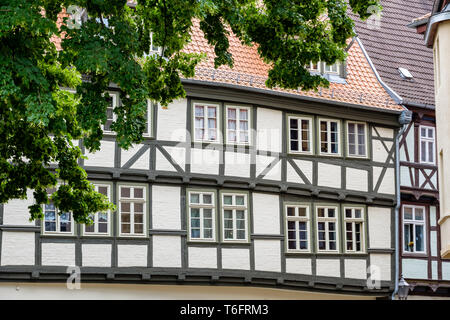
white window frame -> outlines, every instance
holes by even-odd
[[[115,122],[117,118],[117,116],[114,110],[118,105],[119,93],[111,92],[110,91],[106,93],[110,96],[108,97],[112,97],[112,101],[113,109],[112,111],[113,117],[112,121]],[[103,132],[103,133],[110,134],[115,134],[115,132],[110,130],[106,130],[104,127],[104,124],[101,124],[101,128]]]
[[[220,104],[215,103],[203,102],[194,102],[192,105],[192,136],[194,142],[211,143],[221,143],[220,128],[220,123],[221,119],[220,114]],[[209,132],[210,128],[209,127],[208,114],[207,107],[216,107],[216,138],[215,140],[210,139],[197,139],[196,134],[196,116],[195,112],[196,106],[201,106],[206,107],[203,114],[204,128],[203,127],[204,132],[203,137],[205,137],[205,132],[208,133],[207,137],[209,138]]]
[[[424,206],[406,205],[406,204],[402,206],[402,230],[403,238],[402,236],[403,250],[403,254],[427,254],[427,224],[426,222],[427,218],[427,214],[426,207]],[[414,240],[413,251],[406,250],[405,243],[405,224],[413,225],[413,238]],[[423,251],[417,251],[416,248],[416,225],[420,225],[423,226]],[[405,208],[412,208],[413,219],[405,220]],[[416,212],[414,211],[419,208],[423,210],[423,220],[417,220],[415,217]]]
[[[285,203],[285,234],[286,252],[291,253],[311,253],[311,226],[310,228],[311,220],[310,215],[311,207],[309,204],[295,203]],[[300,232],[298,226],[299,222],[306,222],[306,233],[307,249],[300,249],[300,238],[298,233]],[[289,241],[293,241],[289,239],[289,232],[288,223],[290,222],[295,222],[295,231],[296,235],[295,239],[296,243],[296,249],[289,249]],[[303,208],[306,209],[306,217],[299,216],[298,211],[299,208]],[[288,208],[294,208],[295,212],[295,216],[288,216]]]
[[[194,242],[216,242],[216,236],[217,232],[216,227],[216,192],[207,190],[188,190],[187,196],[188,210],[188,240]],[[195,208],[199,209],[200,229],[200,238],[192,238],[191,229],[192,229],[191,220],[191,209]],[[204,238],[204,209],[211,209],[212,213],[212,238]],[[191,194],[199,194],[199,203],[191,203]],[[211,195],[211,204],[205,204],[203,201],[203,195]]]
[[[324,118],[318,118],[317,122],[318,142],[318,151],[319,155],[333,156],[340,157],[342,153],[342,140],[341,125],[341,121],[336,119]],[[338,153],[332,153],[331,150],[331,122],[336,122],[337,124],[337,140]],[[327,141],[325,141],[327,144],[329,152],[322,152],[321,147],[322,142],[321,131],[321,122],[324,121],[327,123]]]
[[[56,231],[47,231],[45,228],[45,221],[46,223],[45,214],[46,210],[45,206],[46,206],[44,203],[43,207],[44,217],[42,220],[42,234],[49,235],[74,235],[75,231],[76,225],[74,221],[72,212],[69,212],[71,226],[71,230],[70,232],[60,231],[61,227],[61,221],[60,217],[59,210],[56,206],[54,206],[55,210],[55,219]]]
[[[330,65],[329,65],[326,63],[324,63],[324,73],[329,74],[334,74],[339,75],[340,62],[336,61],[334,64]],[[336,69],[336,71],[332,70],[333,68],[334,66]]]
[[[309,71],[314,72],[320,73],[320,68],[321,62],[319,61],[316,63],[317,67],[318,68],[313,68],[314,63],[311,61],[309,65]]]
[[[313,117],[288,115],[288,147],[289,153],[296,154],[305,154],[312,155],[314,152],[314,146],[315,140],[314,142],[313,127],[314,121]],[[305,120],[309,121],[309,142],[310,150],[308,151],[292,150],[291,147],[291,119],[293,119],[297,120],[298,129],[297,127],[298,134],[298,140],[297,138],[299,148],[299,150],[301,146],[303,141],[301,138],[302,129],[301,126],[301,121]],[[298,125],[300,122],[300,126]]]
[[[117,200],[118,198],[118,231],[119,237],[147,237],[147,221],[148,217],[147,200],[148,197],[147,192],[147,186],[139,184],[118,184],[117,189],[118,195]],[[134,219],[135,215],[134,210],[134,203],[143,203],[143,233],[134,233]],[[122,233],[122,216],[121,203],[124,202],[130,202],[130,233]],[[143,190],[143,198],[134,198],[134,188],[140,189],[141,187]],[[122,188],[130,188],[130,194],[130,198],[122,198],[121,193]]]
[[[368,158],[368,127],[367,123],[363,122],[353,121],[347,121],[346,124],[346,143],[347,155],[348,157],[363,158]],[[359,125],[364,125],[364,150],[365,154],[363,155],[358,154],[359,152],[358,136],[357,127]],[[356,129],[355,138],[355,148],[356,154],[351,154],[350,151],[349,126],[350,124],[354,124]]]
[[[339,220],[339,207],[332,205],[315,205],[316,231],[316,253],[340,253],[340,240],[339,227],[340,229]],[[330,245],[329,232],[329,223],[334,221],[335,225],[335,231],[334,229],[336,235],[335,239],[336,245],[336,250],[329,250]],[[325,245],[326,249],[319,249],[319,228],[318,226],[320,222],[325,222]],[[319,217],[318,214],[319,209],[325,209],[326,217]],[[335,209],[335,217],[328,217],[328,209]]]
[[[436,132],[435,127],[430,126],[420,125],[419,128],[419,163],[430,164],[434,165],[435,163],[436,165]],[[423,161],[422,158],[422,142],[426,142],[426,160],[428,161]],[[433,148],[433,160],[431,163],[429,160],[429,143],[432,142]],[[426,129],[427,137],[422,137],[422,129]],[[430,129],[433,133],[433,138],[429,138],[428,136],[428,132]]]
[[[110,236],[111,234],[111,212],[112,211],[108,210],[105,212],[107,215],[107,232],[99,232],[98,229],[98,216],[99,212],[94,213],[94,231],[92,232],[86,231],[86,224],[83,224],[83,235],[88,236]],[[110,184],[94,183],[93,182],[94,187],[97,192],[99,187],[106,187],[107,189],[107,197],[110,202],[111,202],[111,191],[112,187]]]
[[[252,108],[247,106],[233,105],[225,105],[225,127],[226,129],[225,140],[227,144],[238,145],[250,145],[252,140],[252,134],[251,136],[252,128]],[[229,118],[228,117],[228,110],[231,108],[236,110],[236,126],[235,133],[236,141],[230,141],[228,135],[229,131],[228,122]],[[247,132],[248,136],[248,142],[241,142],[240,139],[241,132],[240,125],[241,120],[240,119],[240,110],[246,110],[248,115],[247,124],[248,122],[248,128]]]
[[[356,206],[346,206],[343,208],[344,228],[344,249],[346,253],[365,253],[365,208]],[[361,250],[357,251],[356,248],[356,230],[355,225],[360,223],[360,246]],[[352,240],[349,240],[347,236],[347,223],[352,223]],[[352,242],[353,249],[351,250],[347,249],[347,244],[348,240]],[[361,210],[361,217],[357,218],[355,215],[355,210]],[[351,210],[351,217],[347,217],[347,210]]]
[[[249,243],[249,220],[248,213],[249,209],[248,198],[249,198],[247,193],[231,192],[223,192],[220,194],[221,200],[221,217],[222,241],[229,243]],[[225,239],[225,210],[232,210],[233,232],[233,239]],[[244,215],[245,235],[244,239],[237,239],[237,225],[236,212],[237,210],[244,211]],[[236,205],[236,196],[244,196],[244,205]],[[232,196],[232,205],[224,204],[224,196]]]

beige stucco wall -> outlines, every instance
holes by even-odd
[[[436,96],[437,145],[437,149],[439,165],[440,212],[441,244],[441,254],[443,257],[450,258],[450,61],[447,56],[450,51],[450,21],[446,21],[439,24],[435,38],[434,47],[435,52],[434,56]]]
[[[375,297],[317,293],[313,292],[285,290],[265,288],[247,287],[217,286],[165,285],[143,284],[139,285],[127,284],[104,284],[82,283],[80,289],[68,290],[65,283],[30,283],[8,282],[6,283],[0,283],[0,299],[12,300],[19,299],[24,299],[28,300],[37,299],[100,299],[104,300],[113,299],[135,299],[140,300],[155,299],[182,300],[180,299],[199,300],[215,300],[219,299],[224,300],[294,300],[298,299],[307,300],[336,300],[375,299]]]

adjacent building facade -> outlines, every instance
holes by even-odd
[[[441,193],[441,200],[443,195],[441,170],[446,170],[440,166],[438,171],[439,142],[447,143],[449,134],[439,136],[436,124],[442,117],[435,115],[435,94],[433,70],[433,50],[423,47],[423,37],[410,27],[412,20],[432,11],[433,1],[416,0],[412,1],[382,1],[383,9],[380,19],[374,23],[356,22],[356,31],[385,86],[395,100],[413,113],[412,122],[406,127],[400,142],[400,161],[401,205],[399,219],[399,271],[411,286],[410,295],[448,296],[450,285],[450,263],[442,254],[446,237],[442,222],[442,203],[439,199],[438,182]],[[427,22],[423,19],[415,19],[415,27]]]
[[[182,80],[188,97],[175,101],[165,109],[149,102],[147,132],[142,143],[124,151],[119,148],[106,123],[101,150],[80,161],[98,190],[118,206],[116,212],[95,213],[93,226],[76,225],[69,212],[60,214],[52,203],[45,206],[45,220],[29,222],[28,206],[33,200],[14,200],[0,207],[0,279],[12,281],[33,281],[40,290],[46,290],[43,282],[66,282],[74,266],[79,268],[83,285],[113,286],[110,292],[125,294],[123,282],[137,291],[135,284],[147,284],[147,294],[158,287],[149,284],[163,286],[168,298],[177,296],[178,284],[198,286],[196,298],[208,298],[214,290],[220,298],[236,298],[240,290],[255,290],[248,297],[302,297],[307,298],[388,297],[394,289],[395,243],[396,163],[395,141],[400,128],[398,117],[404,109],[394,101],[377,77],[358,39],[349,40],[347,61],[328,66],[322,63],[310,66],[311,72],[320,73],[331,81],[330,88],[312,92],[265,88],[268,68],[260,59],[255,48],[242,46],[236,38],[230,37],[231,51],[235,60],[234,68],[213,69],[213,52],[196,24],[193,29],[193,40],[185,50],[192,52],[206,52],[209,59],[198,66],[195,78]],[[111,109],[120,103],[120,89],[110,87]],[[11,296],[20,296],[20,290],[0,284],[0,294],[12,291]],[[277,291],[256,291],[283,288],[284,296]],[[220,285],[233,286],[236,290],[222,289]],[[53,290],[67,293],[64,285]],[[213,291],[201,286],[213,286]]]

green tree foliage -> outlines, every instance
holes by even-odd
[[[196,18],[209,43],[215,47],[215,67],[222,65],[233,66],[233,58],[229,51],[228,37],[230,30],[246,45],[258,44],[258,51],[262,59],[272,66],[267,83],[267,87],[300,88],[306,90],[328,85],[326,79],[309,73],[304,66],[311,62],[324,61],[330,64],[345,58],[346,40],[353,35],[353,22],[347,15],[347,0],[139,0],[128,6],[126,0],[0,0],[0,204],[15,198],[25,198],[27,189],[34,189],[35,204],[30,207],[31,219],[42,218],[42,205],[50,200],[46,190],[60,183],[58,190],[51,195],[51,199],[62,212],[72,211],[76,222],[91,223],[88,214],[114,208],[103,195],[97,193],[87,179],[87,173],[77,164],[82,155],[79,148],[71,142],[80,138],[89,152],[98,151],[103,133],[101,127],[106,120],[107,101],[104,94],[111,83],[118,85],[121,91],[121,104],[114,111],[118,118],[111,126],[121,147],[126,148],[141,141],[144,129],[147,98],[165,106],[175,99],[186,96],[179,77],[193,77],[196,66],[204,55],[183,53],[182,49],[190,40],[190,28]],[[60,28],[57,23],[58,14],[65,8],[85,8],[88,18],[78,27],[70,16]],[[367,19],[370,6],[379,6],[378,0],[349,0],[352,11]],[[154,45],[162,47],[162,55],[150,55],[150,36],[152,32]],[[62,38],[62,50],[58,52],[52,39]],[[71,87],[75,92],[65,90]]]

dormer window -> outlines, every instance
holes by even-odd
[[[339,68],[340,64],[341,63],[337,62],[331,65],[325,64],[325,68],[324,73],[335,74],[339,74]]]

